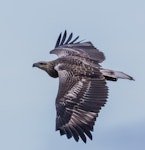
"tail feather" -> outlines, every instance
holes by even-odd
[[[110,78],[118,80],[116,79],[120,78],[123,79],[134,80],[133,77],[130,76],[124,73],[119,71],[115,71],[107,69],[100,68],[102,69],[100,70],[104,76],[105,78],[109,80]],[[113,81],[114,81],[114,80],[113,79]]]

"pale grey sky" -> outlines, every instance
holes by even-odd
[[[23,1],[15,0],[6,0],[0,2],[0,49],[1,53],[0,58],[0,66],[1,70],[0,77],[0,88],[1,92],[0,97],[0,150],[46,150],[50,149],[54,150],[58,149],[69,150],[75,149],[92,150],[96,149],[101,150],[111,150],[115,149],[120,150],[144,150],[145,144],[145,94],[144,90],[145,72],[144,66],[145,62],[145,1],[143,0],[89,0],[75,0],[71,1],[65,0],[40,0],[27,0]],[[60,137],[59,132],[55,132],[55,100],[58,88],[58,79],[49,78],[46,73],[32,67],[32,63],[42,60],[51,60],[57,58],[55,55],[50,55],[49,51],[54,48],[55,43],[59,33],[66,29],[70,32],[74,32],[74,35],[80,35],[80,39],[91,40],[96,47],[104,52],[106,57],[106,61],[102,63],[102,67],[123,71],[134,77],[136,81],[119,80],[118,82],[108,82],[110,92],[107,104],[101,111],[97,120],[93,134],[93,141],[88,141],[85,145],[81,140],[78,144],[72,139],[68,140],[65,136]]]

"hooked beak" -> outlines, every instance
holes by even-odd
[[[38,67],[38,63],[35,63],[31,66],[34,67]]]

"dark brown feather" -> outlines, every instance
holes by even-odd
[[[58,95],[56,101],[57,118],[56,119],[56,130],[59,130],[69,138],[73,136],[76,141],[78,140],[78,135],[85,143],[86,141],[86,136],[87,136],[91,139],[92,139],[92,135],[90,131],[92,131],[97,117],[99,112],[101,108],[106,102],[107,97],[108,93],[108,89],[106,85],[105,79],[97,68],[91,68],[92,72],[96,74],[92,76],[88,66],[88,70],[86,70],[87,66],[86,65],[78,66],[74,66],[75,68],[74,70],[73,65],[69,66],[69,62],[72,60],[66,60],[68,64],[62,63],[61,63],[56,68],[58,72],[60,84],[59,82],[59,88]],[[59,62],[62,62],[62,60],[57,59]]]

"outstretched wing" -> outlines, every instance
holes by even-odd
[[[92,140],[92,136],[91,131],[93,131],[93,127],[97,116],[101,108],[106,102],[106,101],[108,94],[108,89],[104,78],[98,69],[94,68],[96,69],[91,73],[86,71],[83,75],[84,68],[79,67],[75,66],[76,67],[74,70],[73,66],[68,66],[64,64],[60,64],[55,67],[55,68],[58,72],[59,76],[59,89],[58,94],[56,100],[56,108],[57,112],[56,123],[56,130],[59,130],[61,135],[62,135],[66,134],[67,138],[69,138],[73,137],[77,141],[79,140],[79,136],[85,143],[86,141],[86,136],[88,136]],[[76,71],[79,69],[79,72]],[[85,65],[85,69],[87,69],[86,67]]]
[[[79,37],[78,35],[75,39],[72,40],[73,34],[73,33],[70,34],[67,40],[67,32],[65,31],[62,37],[62,33],[60,34],[56,43],[55,49],[50,51],[51,54],[55,54],[59,56],[59,57],[71,55],[74,56],[78,56],[78,57],[90,59],[98,62],[99,63],[100,63],[105,60],[105,56],[104,56],[103,52],[100,51],[96,48],[95,48],[91,42],[84,42],[78,41],[77,43],[77,41]]]

